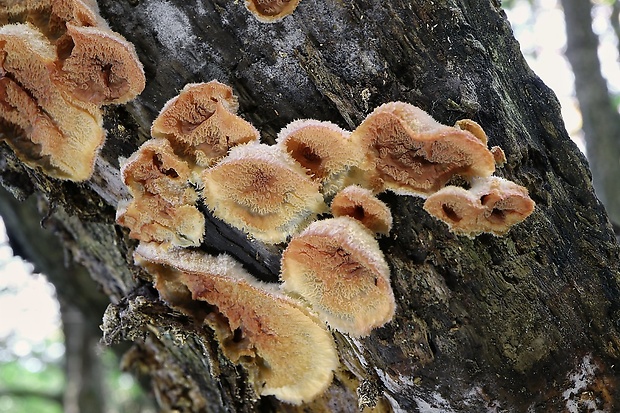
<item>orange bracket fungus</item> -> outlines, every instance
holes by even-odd
[[[370,177],[374,177],[384,182],[384,188],[399,194],[427,196],[440,189],[456,174],[466,178],[491,175],[495,169],[495,161],[493,155],[487,148],[484,136],[469,131],[475,128],[472,124],[461,124],[469,130],[442,125],[421,109],[403,102],[390,102],[375,109],[351,135],[352,140],[367,151],[362,167]]]
[[[255,280],[236,261],[225,255],[214,257],[199,252],[183,250],[167,250],[158,245],[140,243],[134,256],[137,262],[155,277],[155,285],[163,299],[173,306],[192,315],[183,304],[189,300],[205,301],[213,309],[204,316],[204,321],[214,329],[224,355],[235,363],[240,363],[248,370],[249,380],[258,395],[273,395],[283,401],[295,404],[309,401],[324,391],[331,383],[333,372],[339,362],[333,339],[323,324],[302,307],[278,291],[276,287]]]
[[[205,83],[186,85],[179,95],[167,102],[152,126],[151,131],[152,136],[156,138],[165,138],[171,141],[174,147],[193,158],[194,162],[201,167],[208,167],[213,165],[227,154],[230,149],[237,145],[257,141],[259,137],[259,133],[252,125],[235,114],[238,109],[237,98],[230,87],[216,81]]]
[[[266,23],[272,23],[280,20],[288,15],[292,14],[298,5],[300,0],[245,0],[246,8],[251,11],[259,21]]]
[[[502,235],[532,212],[535,206],[526,189],[510,181],[492,175],[497,165],[507,161],[500,147],[487,148],[488,138],[481,126],[468,119],[458,121],[454,127],[442,125],[418,107],[395,101],[376,108],[352,134],[331,123],[312,120],[294,121],[280,132],[274,146],[259,143],[259,131],[237,115],[238,101],[231,88],[216,81],[187,85],[179,95],[168,101],[151,127],[152,138],[122,165],[121,174],[134,199],[118,205],[117,222],[130,228],[130,236],[141,241],[135,253],[135,261],[153,275],[159,295],[171,306],[211,326],[225,356],[248,369],[250,382],[258,395],[273,395],[283,401],[297,404],[311,400],[328,388],[338,361],[334,340],[321,320],[334,329],[354,337],[366,336],[393,319],[396,305],[390,282],[390,269],[374,235],[388,235],[393,222],[389,207],[374,195],[385,190],[428,198],[423,207],[432,215],[447,223],[453,232],[472,237],[484,232]],[[206,218],[195,206],[201,200],[213,215],[259,241],[274,244],[289,241],[281,257],[281,285],[258,282],[228,255],[214,257],[197,250],[183,250],[201,245]],[[0,96],[9,96],[13,77],[0,78]],[[68,31],[76,40],[74,50],[79,50],[78,34],[85,32],[67,25]],[[330,199],[333,218],[318,219],[320,213],[328,212],[325,199]],[[470,190],[450,185],[464,180]],[[13,123],[28,125],[27,119],[16,117]],[[272,2],[257,1],[265,12]],[[111,96],[95,87],[92,94]],[[273,2],[279,7],[289,2]]]
[[[472,186],[469,190],[449,185],[426,199],[424,209],[447,224],[452,232],[472,237],[484,232],[491,233],[498,236],[506,234],[513,225],[521,222],[533,212],[535,204],[528,194],[527,189],[503,178],[492,176],[493,177],[475,179]]]
[[[206,169],[202,175],[204,202],[215,216],[235,227],[245,231],[251,236],[266,243],[277,243],[285,241],[287,237],[302,228],[316,218],[317,214],[326,211],[324,200],[318,189],[318,184],[310,179],[302,168],[286,153],[273,146],[258,144],[248,144],[234,147],[228,156],[211,169]]]
[[[307,170],[312,179],[320,183],[322,194],[331,195],[342,188],[346,175],[353,166],[357,166],[361,161],[361,153],[350,139],[350,133],[330,122],[323,122],[311,120],[298,120],[291,123],[278,133],[277,145],[287,152],[303,167]]]
[[[104,140],[101,115],[97,106],[84,102],[74,101],[55,86],[50,75],[54,69],[56,55],[53,47],[46,37],[30,24],[13,24],[0,27],[0,123],[4,125],[5,131],[0,135],[15,151],[23,162],[32,167],[40,166],[50,176],[78,181],[90,178],[97,153]]]
[[[145,78],[142,66],[132,45],[119,35],[109,30],[93,27],[81,27],[67,24],[67,33],[58,43],[58,68],[57,81],[77,99],[90,102],[99,105],[125,103],[135,98],[145,87]]]
[[[351,185],[339,192],[333,199],[330,207],[333,217],[348,216],[359,221],[372,232],[384,235],[388,235],[392,225],[392,217],[391,212],[388,206],[373,195],[372,191],[355,185]]]
[[[134,199],[120,204],[117,213],[117,223],[130,228],[130,237],[147,242],[167,243],[182,247],[197,246],[201,243],[205,226],[205,218],[195,205],[199,197],[189,183],[190,171],[188,164],[175,155],[169,142],[163,139],[156,139],[145,142],[124,164],[121,169],[122,176]]]
[[[91,176],[94,162],[105,136],[102,125],[101,104],[123,103],[135,97],[144,87],[144,76],[141,65],[131,44],[109,29],[98,13],[97,3],[92,0],[40,0],[42,1],[10,2],[0,16],[0,54],[0,122],[6,131],[0,137],[8,143],[27,166],[40,168],[52,177],[77,181],[86,180]]]
[[[292,238],[282,256],[281,274],[283,290],[308,302],[321,318],[333,328],[353,336],[367,336],[372,329],[383,325],[392,319],[395,309],[395,303],[390,281],[390,271],[377,242],[369,231],[357,221],[348,217],[339,217],[314,222],[300,234]]]

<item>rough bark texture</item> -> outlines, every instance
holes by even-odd
[[[620,221],[620,191],[617,180],[620,175],[620,115],[612,101],[606,81],[602,74],[598,53],[598,39],[592,28],[592,5],[590,1],[582,0],[562,0],[567,31],[567,40],[566,55],[574,72],[576,94],[582,115],[586,147],[596,193],[605,206],[611,220],[616,226]],[[616,14],[616,23],[614,27],[618,26]]]
[[[591,403],[605,411],[619,410],[620,307],[619,250],[604,210],[594,195],[586,162],[565,131],[556,98],[525,64],[498,1],[350,0],[303,0],[293,15],[276,24],[260,24],[247,12],[240,0],[98,1],[110,26],[135,44],[146,71],[147,88],[135,102],[106,111],[108,138],[94,178],[85,184],[59,182],[21,166],[4,145],[3,183],[20,197],[34,191],[44,192],[52,204],[64,207],[52,213],[67,234],[62,243],[90,272],[113,302],[104,319],[106,340],[133,339],[138,343],[125,359],[125,365],[149,374],[163,408],[213,412],[286,411],[357,411],[359,406],[375,406],[376,411],[529,411],[574,411]],[[261,130],[263,141],[272,143],[279,129],[296,118],[327,119],[352,130],[374,106],[394,99],[417,104],[446,125],[467,117],[482,124],[492,144],[503,147],[509,162],[497,173],[527,187],[538,206],[533,215],[502,238],[484,235],[472,240],[451,235],[443,224],[425,214],[420,199],[386,193],[380,197],[390,205],[396,221],[391,236],[379,241],[391,267],[397,306],[395,320],[361,340],[335,334],[342,365],[327,393],[311,404],[295,407],[268,397],[257,400],[245,383],[243,369],[224,359],[209,329],[166,307],[140,272],[130,264],[134,244],[114,222],[114,205],[125,194],[118,177],[118,156],[128,156],[149,136],[149,126],[165,102],[187,83],[216,79],[231,85],[240,98],[241,114]],[[253,242],[213,218],[208,219],[204,250],[230,252],[259,278],[274,281],[277,276],[280,248],[269,248]]]

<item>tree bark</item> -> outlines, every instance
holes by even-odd
[[[238,1],[99,0],[101,12],[113,28],[135,44],[147,76],[147,88],[134,102],[106,110],[107,141],[92,179],[84,184],[57,181],[21,165],[4,144],[3,184],[20,196],[41,191],[57,209],[51,216],[64,228],[63,246],[89,270],[113,303],[104,316],[105,341],[130,340],[137,342],[123,364],[149,375],[163,410],[223,412],[278,411],[358,411],[358,406],[379,411],[528,411],[571,411],[593,404],[605,412],[619,409],[620,391],[617,381],[620,352],[620,253],[605,211],[594,195],[587,163],[566,133],[555,96],[526,65],[498,1],[351,0],[346,2],[302,0],[294,14],[275,24],[258,23]],[[452,235],[443,224],[424,213],[421,199],[385,193],[380,197],[391,206],[395,224],[390,236],[379,240],[390,266],[397,308],[393,321],[359,340],[334,332],[342,365],[327,393],[308,405],[290,406],[271,397],[256,398],[246,384],[244,370],[224,358],[210,329],[165,306],[142,272],[132,265],[134,243],[114,221],[115,204],[126,195],[118,175],[119,157],[128,157],[149,135],[150,124],[164,104],[188,83],[215,79],[231,85],[239,97],[241,115],[260,129],[264,142],[273,143],[278,130],[296,118],[329,120],[353,130],[373,108],[388,101],[402,100],[421,107],[442,123],[452,125],[457,119],[470,118],[481,124],[494,144],[503,147],[508,161],[497,173],[527,187],[537,206],[533,215],[502,238],[484,235],[472,240]],[[248,239],[205,213],[208,219],[204,250],[230,253],[259,279],[277,281],[279,248],[269,248]]]

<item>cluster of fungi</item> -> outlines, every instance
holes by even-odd
[[[94,162],[105,137],[102,121],[101,105],[124,103],[136,97],[145,88],[145,78],[141,64],[132,45],[117,33],[113,32],[99,14],[95,0],[33,0],[29,1],[11,1],[0,10],[0,125],[2,129],[0,138],[8,143],[24,163],[32,167],[39,167],[49,175],[57,178],[81,181],[88,179],[92,173]]]
[[[258,129],[237,115],[238,101],[231,88],[214,80],[208,83],[190,84],[164,106],[151,128],[151,138],[123,163],[120,173],[133,198],[118,203],[117,222],[129,229],[129,236],[139,241],[133,258],[150,275],[163,301],[213,328],[223,353],[233,362],[243,364],[256,393],[296,404],[311,400],[328,388],[339,362],[334,339],[328,328],[359,338],[390,322],[396,310],[389,269],[376,237],[389,235],[393,223],[390,208],[376,196],[383,191],[425,197],[424,210],[446,223],[451,231],[471,238],[483,232],[502,235],[532,212],[535,206],[524,187],[494,175],[496,165],[506,161],[500,147],[488,149],[486,133],[473,120],[460,120],[453,128],[439,123],[421,109],[403,102],[391,102],[378,107],[351,133],[329,122],[297,119],[279,132],[275,145],[262,144]],[[128,102],[144,89],[144,73],[132,45],[110,30],[99,14],[94,0],[35,0],[26,2],[11,2],[0,13],[0,138],[6,141],[27,166],[39,167],[52,177],[77,181],[88,179],[105,136],[100,106]],[[283,247],[279,284],[258,281],[229,255],[212,256],[200,250],[206,225],[200,202],[217,218],[246,233],[251,239]],[[266,22],[291,13],[299,1],[247,0],[246,6]]]
[[[472,237],[483,232],[504,235],[512,225],[525,219],[535,208],[524,187],[493,175],[496,164],[506,161],[501,148],[487,148],[487,138],[481,127],[471,120],[460,120],[455,127],[443,126],[419,108],[399,101],[379,106],[351,133],[327,121],[296,120],[280,131],[274,145],[260,143],[259,131],[237,114],[238,102],[231,88],[216,81],[198,84],[190,84],[166,104],[152,125],[151,138],[123,163],[121,174],[133,197],[119,205],[116,222],[129,228],[131,237],[140,240],[134,259],[154,277],[156,289],[167,303],[191,316],[197,315],[190,302],[206,301],[214,312],[203,318],[215,331],[225,356],[245,366],[256,393],[275,396],[289,403],[307,402],[325,390],[339,361],[328,327],[354,337],[362,337],[393,319],[395,302],[390,282],[390,271],[376,238],[388,235],[393,222],[389,207],[376,196],[385,190],[427,198],[423,208],[447,224],[453,232]],[[202,203],[217,218],[246,233],[251,239],[283,246],[279,285],[257,281],[228,255],[214,257],[200,251],[206,221],[197,204]]]

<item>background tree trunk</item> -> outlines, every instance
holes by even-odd
[[[605,79],[602,74],[598,53],[599,41],[592,27],[592,3],[588,0],[562,0],[566,25],[567,39],[566,55],[572,68],[575,79],[575,89],[583,121],[583,129],[589,163],[592,173],[597,195],[605,206],[611,220],[615,225],[620,225],[620,189],[617,182],[620,177],[620,116],[613,102]],[[614,27],[618,26],[618,16],[614,15],[616,20]]]
[[[41,191],[49,202],[52,217],[62,229],[64,247],[87,268],[112,302],[103,321],[106,341],[128,339],[136,342],[123,364],[150,376],[161,407],[183,411],[358,411],[358,405],[383,411],[428,411],[430,407],[448,411],[572,411],[592,404],[605,411],[619,410],[620,304],[619,249],[602,205],[595,198],[585,160],[566,134],[555,97],[526,65],[498,1],[419,0],[303,0],[293,15],[276,24],[259,24],[239,2],[227,0],[99,0],[101,12],[113,28],[135,44],[147,76],[147,88],[135,102],[106,110],[107,141],[93,179],[83,184],[56,181],[22,166],[3,144],[2,182],[18,197]],[[483,125],[492,145],[501,145],[509,161],[497,173],[527,187],[538,206],[533,215],[502,238],[484,235],[472,240],[455,236],[423,211],[421,199],[385,193],[380,197],[390,205],[395,223],[391,236],[379,241],[390,265],[398,312],[392,322],[360,340],[335,333],[342,365],[326,394],[309,405],[293,407],[268,396],[257,400],[245,383],[243,368],[231,364],[220,352],[211,332],[164,305],[142,273],[132,266],[131,252],[136,243],[127,238],[127,231],[113,224],[116,202],[126,195],[118,175],[118,157],[128,157],[149,135],[150,124],[164,104],[187,83],[215,79],[231,85],[239,97],[241,115],[260,129],[264,141],[272,144],[279,129],[297,117],[332,121],[353,130],[375,106],[395,99],[418,105],[446,125],[467,117]],[[268,249],[208,216],[205,244],[211,250],[230,252],[261,280],[277,280],[279,249]]]

